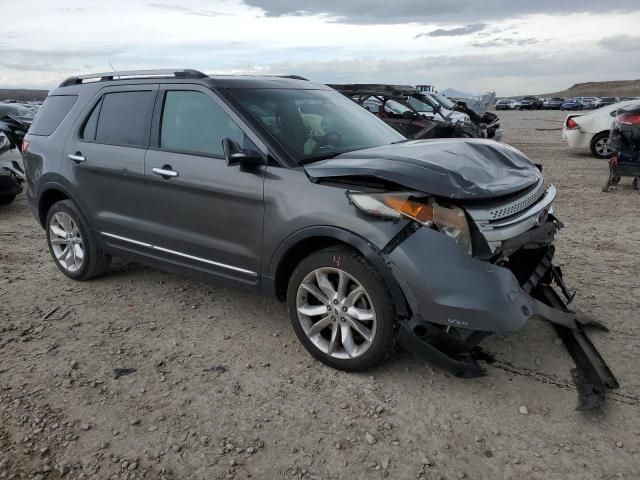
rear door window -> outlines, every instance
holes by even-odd
[[[210,97],[203,93],[195,91],[167,91],[162,116],[160,138],[160,148],[169,151],[199,154],[217,157],[223,157],[222,139],[229,138],[243,146],[245,137],[244,133],[218,104]]]
[[[96,132],[99,114],[102,101],[99,101],[93,109],[92,112],[86,121],[82,131],[81,137],[85,140],[90,141],[94,141],[96,136]]]
[[[28,132],[33,135],[48,136],[54,132],[62,122],[76,102],[78,97],[75,95],[57,95],[48,97],[39,110]]]
[[[132,91],[130,92],[118,92],[108,93],[103,96],[96,128],[95,141],[99,143],[146,148],[149,142],[150,123],[156,91]]]

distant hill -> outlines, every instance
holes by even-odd
[[[19,89],[0,89],[0,101],[7,100],[28,101],[37,100],[41,101],[45,99],[48,93],[48,90],[41,90]]]
[[[558,92],[537,95],[543,97],[570,97],[591,96],[602,97],[606,96],[635,97],[640,96],[640,79],[635,80],[593,82],[577,83],[568,89]]]

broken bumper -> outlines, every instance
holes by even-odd
[[[572,372],[580,397],[579,409],[585,410],[597,407],[604,401],[607,388],[618,388],[618,382],[584,332],[585,328],[592,326],[603,328],[600,324],[566,308],[572,297],[564,285],[560,271],[552,265],[553,246],[549,247],[531,272],[519,280],[511,270],[468,256],[441,233],[421,227],[386,255],[386,261],[404,292],[412,312],[412,318],[400,325],[398,341],[407,348],[459,377],[474,377],[484,374],[483,369],[476,363],[472,350],[476,344],[453,339],[447,340],[442,327],[451,327],[477,332],[514,332],[521,329],[529,320],[535,318],[552,322],[577,366]],[[555,282],[567,299],[563,301],[551,286]],[[433,324],[443,326],[435,329]]]

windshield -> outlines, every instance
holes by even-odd
[[[408,103],[417,111],[421,113],[429,112],[433,112],[434,110],[432,106],[415,98],[410,96],[409,98],[408,96]]]
[[[453,110],[455,103],[450,100],[446,97],[445,96],[438,93],[432,93],[429,95],[433,98],[445,108],[449,110]]]
[[[11,115],[13,116],[20,117],[33,118],[35,113],[31,110],[21,105],[15,104],[0,104],[0,117],[7,115]]]
[[[328,158],[346,152],[384,145],[403,140],[403,136],[365,109],[336,91],[330,90],[272,89],[235,89],[231,92],[241,103],[297,162],[304,163],[322,158]]]

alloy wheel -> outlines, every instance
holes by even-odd
[[[79,271],[83,264],[84,254],[83,239],[76,223],[71,216],[63,212],[56,212],[51,219],[49,227],[49,239],[52,250],[59,264],[67,271],[72,273]]]
[[[297,316],[304,332],[311,342],[322,352],[334,358],[343,359],[351,359],[361,356],[370,348],[375,337],[377,324],[375,308],[367,291],[353,276],[338,268],[328,267],[321,267],[310,272],[303,280],[297,289],[296,302]]]
[[[595,143],[595,147],[594,147],[597,153],[602,156],[606,156],[610,155],[612,151],[611,151],[609,139],[607,138],[601,138]]]

